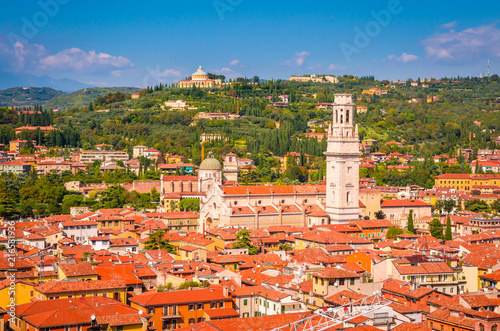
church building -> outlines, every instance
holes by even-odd
[[[223,82],[219,79],[209,79],[209,75],[203,71],[201,65],[196,72],[192,74],[191,79],[183,80],[178,83],[178,87],[183,88],[191,88],[194,86],[200,88],[210,88],[220,86]]]
[[[221,178],[231,181],[237,179],[233,161],[234,155],[226,155],[224,169],[227,174],[222,172],[222,168],[217,160],[209,157],[200,165],[200,177],[203,181],[201,189],[206,189],[206,194],[201,198],[200,209],[200,231],[206,231],[215,227],[237,226],[253,229],[275,225],[310,226],[325,224],[340,224],[360,219],[360,205],[364,206],[358,201],[359,189],[359,141],[357,129],[353,125],[354,106],[351,94],[336,94],[333,110],[333,122],[328,131],[327,138],[327,168],[326,185],[264,185],[236,186],[221,182]],[[205,175],[201,172],[206,169]]]

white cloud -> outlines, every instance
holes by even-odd
[[[306,58],[310,56],[310,53],[306,51],[302,51],[300,52],[296,52],[294,58],[293,56],[292,60],[286,60],[284,63],[284,65],[290,66],[299,67],[303,66],[306,59]]]
[[[470,28],[460,31],[449,30],[451,31],[443,33],[438,33],[426,39],[422,42],[428,57],[434,60],[441,61],[463,62],[472,59],[484,57],[496,57],[500,56],[500,31],[495,24],[491,24],[472,28]]]
[[[239,64],[240,62],[240,60],[235,59],[231,61],[229,65],[231,66],[235,66]]]
[[[458,21],[454,21],[452,22],[446,23],[441,25],[442,28],[447,29],[451,29],[456,26],[457,22]]]
[[[330,70],[345,70],[346,68],[347,67],[335,64],[330,64],[329,67]]]
[[[175,69],[165,69],[167,70],[156,72],[155,71],[156,76],[164,79],[170,77],[179,77],[181,76],[181,72],[179,70]]]
[[[388,60],[393,61],[398,61],[404,63],[405,63],[417,60],[418,58],[418,56],[412,54],[408,54],[405,52],[400,56],[399,57],[393,54],[389,55],[387,58]]]
[[[93,50],[87,52],[78,48],[72,48],[63,50],[52,55],[43,45],[17,41],[11,46],[6,38],[0,35],[0,69],[10,72],[21,73],[25,73],[39,75],[56,73],[61,74],[72,74],[76,73],[91,74],[110,74],[116,76],[120,74],[118,71],[132,68],[133,64],[127,58],[120,56],[115,56],[105,53],[99,53]]]
[[[226,67],[224,67],[220,69],[213,69],[209,71],[211,72],[218,75],[223,75],[227,78],[234,78],[241,77],[241,74],[237,72],[236,72],[230,68]]]
[[[40,59],[40,71],[71,71],[87,73],[108,71],[112,71],[119,68],[129,68],[133,67],[132,63],[126,58],[121,56],[115,56],[105,53],[97,53],[93,51],[86,52],[78,48],[71,48]]]

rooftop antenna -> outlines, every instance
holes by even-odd
[[[490,61],[488,58],[487,76],[488,77],[490,77]]]

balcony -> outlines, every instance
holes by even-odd
[[[373,326],[382,325],[389,325],[394,323],[394,318],[392,317],[384,317],[382,318],[375,318],[373,321]]]

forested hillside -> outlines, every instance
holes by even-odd
[[[0,107],[13,106],[33,106],[36,104],[44,105],[47,101],[59,96],[64,95],[64,92],[44,87],[40,88],[36,87],[16,87],[0,91]]]

